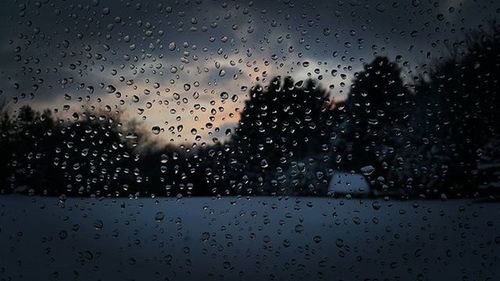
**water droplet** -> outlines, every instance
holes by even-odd
[[[375,170],[375,169],[372,165],[369,165],[362,167],[360,170],[363,175],[368,176],[372,174]]]
[[[106,88],[106,92],[109,93],[113,93],[117,90],[116,89],[113,85],[108,85]]]
[[[163,221],[163,220],[165,216],[166,215],[162,212],[160,211],[156,213],[155,216],[155,221],[159,222]]]
[[[158,126],[153,126],[152,129],[152,133],[156,135],[157,135],[161,132],[161,128]]]

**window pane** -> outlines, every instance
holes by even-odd
[[[0,280],[346,280],[437,280],[497,280],[499,238],[497,203],[500,193],[500,121],[498,112],[500,81],[500,3],[493,1],[449,0],[378,1],[353,0],[341,1],[285,0],[274,1],[148,0],[42,0],[36,1],[4,0],[0,16]]]

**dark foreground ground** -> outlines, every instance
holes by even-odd
[[[244,198],[189,198],[177,200],[172,198],[130,200],[126,199],[67,199],[62,206],[57,198],[10,196],[0,196],[0,280],[363,280],[367,279],[388,280],[500,280],[500,205],[492,203],[474,203],[470,200],[430,201],[385,201],[353,199],[349,200],[321,198],[295,198],[283,199],[266,197]]]

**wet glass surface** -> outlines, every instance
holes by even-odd
[[[252,1],[41,0],[37,1],[5,0],[0,6],[0,280],[437,280],[497,280],[499,236],[497,203],[500,193],[500,120],[498,115],[500,80],[500,3],[496,1],[451,0],[373,1],[312,1],[308,0]]]

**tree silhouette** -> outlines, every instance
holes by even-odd
[[[127,195],[137,191],[141,177],[138,167],[134,164],[136,160],[133,149],[136,136],[125,134],[118,117],[114,119],[104,114],[95,115],[89,112],[74,114],[72,121],[55,120],[48,109],[41,114],[28,106],[23,106],[18,111],[16,119],[12,121],[8,128],[3,131],[2,140],[11,150],[2,152],[7,155],[2,161],[2,165],[6,167],[9,172],[7,177],[12,188],[26,187],[19,191],[37,194],[56,195],[64,194],[82,196]]]
[[[497,111],[500,103],[498,90],[500,86],[499,74],[500,64],[500,26],[496,23],[491,23],[491,30],[481,30],[470,33],[462,43],[451,47],[452,52],[451,56],[438,63],[430,74],[431,81],[425,90],[436,96],[442,118],[438,132],[440,139],[440,152],[446,159],[446,168],[443,174],[445,187],[462,193],[469,194],[477,191],[477,187],[481,184],[479,164],[484,147],[499,140],[500,116]]]
[[[5,102],[0,103],[0,194],[5,193],[12,189],[9,178],[12,173],[11,158],[11,154],[14,148],[13,141],[10,133],[13,128],[13,122],[10,117],[8,112],[5,107]]]
[[[372,62],[364,66],[363,70],[356,75],[346,102],[345,110],[347,114],[345,138],[347,143],[347,162],[345,168],[359,172],[362,167],[371,167],[364,174],[371,174],[371,178],[384,177],[383,186],[394,186],[395,174],[392,169],[395,157],[394,149],[401,146],[403,141],[402,132],[408,127],[406,118],[411,101],[410,94],[401,77],[401,70],[396,64],[385,57],[376,57]],[[375,169],[373,175],[371,166]]]
[[[238,126],[231,140],[232,147],[236,150],[237,166],[233,166],[232,169],[238,169],[250,177],[249,181],[255,180],[250,186],[272,190],[277,187],[262,186],[266,183],[272,182],[274,173],[282,172],[292,165],[293,161],[328,151],[330,139],[331,114],[327,92],[322,89],[312,80],[295,82],[288,76],[281,81],[281,77],[275,77],[265,89],[259,85],[252,88],[250,92],[250,99],[247,101]]]

